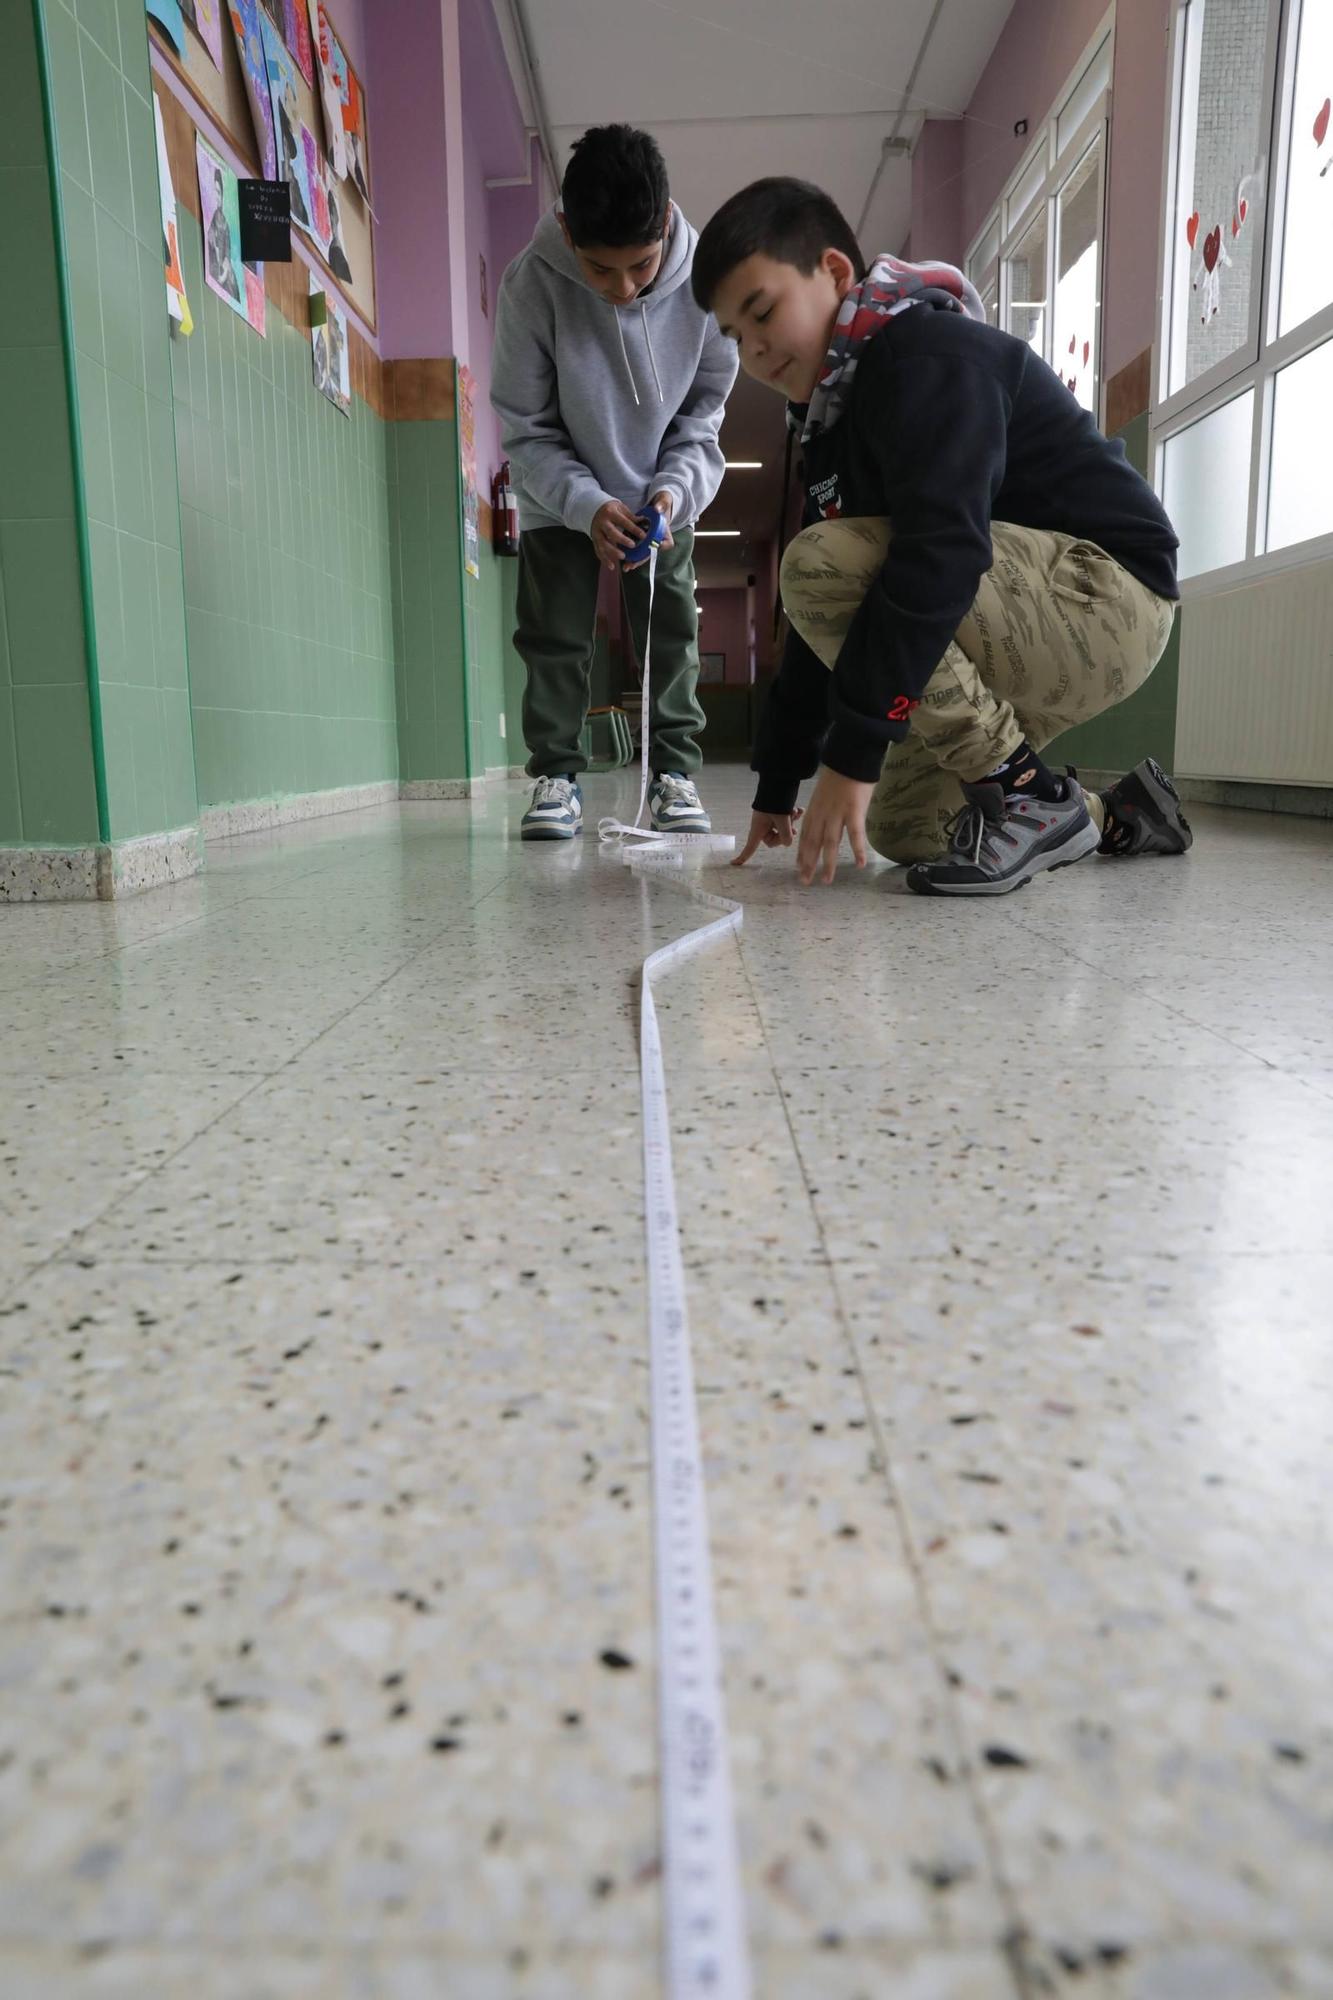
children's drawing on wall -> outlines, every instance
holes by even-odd
[[[325,167],[317,142],[307,126],[301,125],[301,135],[311,202],[311,215],[310,230],[323,254],[327,257],[330,239],[330,225]]]
[[[331,66],[331,58],[335,40],[320,0],[307,0],[309,22],[314,35],[315,59],[318,72],[320,100],[323,112],[327,154],[333,174],[340,179],[347,178],[347,154],[343,129],[341,101]]]
[[[307,85],[313,88],[314,82],[313,50],[308,16],[304,0],[284,0],[284,37],[288,48],[294,57]]]
[[[369,206],[370,200],[364,93],[356,74],[344,54],[340,90],[345,141],[348,163],[348,174]]]
[[[345,414],[350,414],[350,360],[346,317],[325,290],[313,272],[310,277],[310,308],[314,381],[318,389]]]
[[[229,14],[246,87],[262,168],[262,177],[271,180],[279,177],[276,138],[258,0],[229,0]]]
[[[265,334],[266,312],[262,268],[244,264],[241,258],[238,195],[235,175],[201,137],[195,138],[204,243],[205,283],[261,336]]]
[[[330,235],[327,256],[328,263],[335,276],[348,283],[352,282],[352,272],[342,239],[341,228],[341,216],[335,187],[331,182],[327,189],[327,199]]]
[[[214,64],[220,71],[223,66],[221,0],[181,0],[181,11],[185,22],[199,37]]]
[[[160,102],[154,91],[153,98],[163,242],[164,268],[170,318],[180,326],[182,334],[188,336],[193,330],[193,321],[186,295],[180,258],[177,208],[171,175]]]
[[[185,39],[182,9],[179,0],[146,0],[146,13],[156,21],[178,52],[184,55]]]
[[[460,461],[462,474],[464,563],[467,574],[479,579],[479,510],[476,471],[475,419],[475,382],[466,364],[459,362],[456,369],[455,382]]]
[[[303,143],[305,132],[300,116],[296,67],[266,13],[260,23],[273,122],[277,140],[278,174],[289,185],[292,223],[313,235],[313,203],[307,151]]]

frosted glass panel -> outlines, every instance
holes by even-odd
[[[1301,9],[1284,223],[1279,328],[1283,334],[1333,301],[1333,130],[1333,0],[1305,0]]]
[[[1240,354],[1249,344],[1251,301],[1263,238],[1264,74],[1270,0],[1196,0],[1185,12],[1177,177],[1170,220],[1173,267],[1167,393],[1180,390],[1223,361]]]
[[[998,256],[1000,242],[998,214],[972,257],[968,260],[967,275],[978,285]]]
[[[1048,140],[1044,139],[1006,205],[1006,230],[1010,231],[1018,225],[1043,187],[1048,170]]]
[[[1102,141],[1099,137],[1083,156],[1061,188],[1057,201],[1057,256],[1053,364],[1081,405],[1089,412],[1095,410],[1097,361],[1096,344],[1098,241],[1101,216],[1099,167]]]
[[[1275,378],[1267,547],[1273,550],[1333,532],[1333,488],[1328,469],[1333,457],[1333,344],[1331,340],[1278,373]]]
[[[1179,572],[1182,577],[1193,576],[1243,560],[1246,554],[1248,498],[1254,391],[1250,390],[1173,437],[1164,446],[1163,502],[1180,539]]]

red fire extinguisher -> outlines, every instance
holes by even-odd
[[[510,465],[507,459],[493,477],[491,498],[494,552],[501,556],[516,556],[518,552],[518,516],[516,500],[510,478]]]

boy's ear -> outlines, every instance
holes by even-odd
[[[856,271],[851,259],[843,252],[830,246],[821,257],[821,266],[833,280],[839,303],[857,283]]]

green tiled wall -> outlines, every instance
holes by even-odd
[[[506,573],[518,570],[514,559],[498,558],[483,536],[479,553],[480,579],[464,578],[473,728],[474,768],[479,771],[525,761],[520,718],[508,718],[508,693],[514,675],[506,670],[506,655],[512,655],[513,619],[506,620],[505,594],[516,587],[516,576],[511,584]],[[506,717],[506,735],[500,734],[500,717]]]
[[[457,426],[450,418],[397,422],[390,426],[390,517],[393,547],[393,617],[397,659],[397,710],[400,777],[405,780],[462,779],[470,773],[464,698]]]
[[[182,209],[182,260],[195,331],[171,340],[190,673],[201,807],[376,782],[397,776],[389,495],[390,427],[355,395],[347,418],[314,388],[310,342],[269,301],[262,339],[203,284],[200,225]]]
[[[1178,612],[1167,651],[1146,684],[1113,709],[1055,740],[1044,753],[1049,761],[1112,771],[1129,769],[1149,754],[1170,770],[1174,762],[1178,686],[1180,617]],[[1148,419],[1146,411],[1116,434],[1124,439],[1128,460],[1147,477]]]
[[[0,63],[5,79],[5,113],[0,122],[0,270],[4,275],[4,308],[0,316],[0,844],[80,845],[97,841],[99,832],[82,604],[69,407],[57,269],[57,224],[53,214],[35,19],[30,0],[7,0],[0,12]]]
[[[145,14],[140,0],[35,0],[45,39],[55,125],[86,517],[109,836],[115,841],[191,824],[197,812],[186,646],[169,341],[162,274],[161,230]]]

